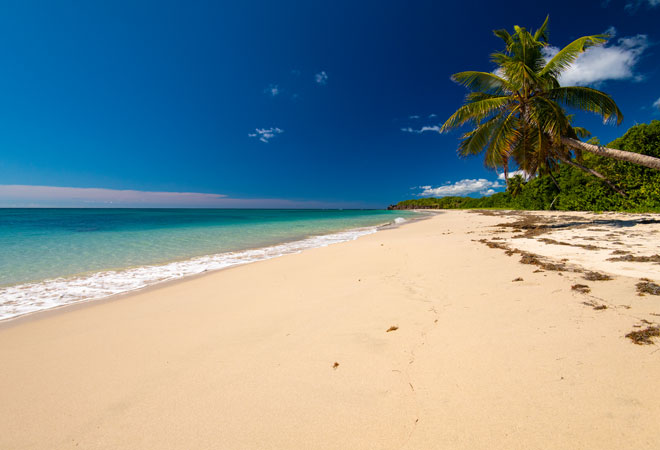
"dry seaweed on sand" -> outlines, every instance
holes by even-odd
[[[579,244],[560,241],[548,238],[539,238],[538,241],[548,244],[567,246],[582,248],[588,250],[599,250],[604,248],[589,244]]]
[[[572,285],[571,289],[580,293],[586,294],[590,292],[591,290],[589,286],[588,285],[580,284],[576,284]]]
[[[334,362],[332,366],[333,369],[337,369],[339,365],[339,363],[338,362]]]
[[[609,261],[613,261],[618,262],[616,261],[635,262],[647,262],[660,263],[660,255],[656,254],[648,256],[638,256],[628,254],[623,256],[610,258],[606,259]]]
[[[518,277],[514,279],[513,278],[512,282],[520,282],[524,281],[522,277]]]
[[[652,338],[656,337],[660,337],[660,327],[656,326],[652,326],[646,328],[642,330],[632,331],[624,336],[632,340],[635,344],[640,345],[649,345],[654,344]]]
[[[641,279],[643,280],[636,284],[637,291],[639,295],[649,294],[654,295],[660,295],[660,285],[657,284],[648,279]]]
[[[530,264],[535,265],[543,269],[550,271],[568,271],[569,269],[565,264],[561,263],[553,263],[544,261],[537,255],[532,253],[526,252],[521,252],[522,256],[521,255],[520,263],[525,264]]]
[[[582,302],[584,305],[592,307],[595,310],[603,310],[607,309],[607,306],[605,305],[600,305],[591,301],[587,302]]]
[[[513,222],[496,224],[496,226],[502,228],[512,228],[514,232],[519,231],[523,232],[523,235],[518,237],[531,237],[546,233],[550,230],[550,227],[545,223],[541,217],[530,215],[523,215],[521,218]]]
[[[505,244],[497,242],[489,241],[485,239],[481,239],[478,241],[486,245],[490,248],[494,248],[508,250],[509,247]]]
[[[394,325],[392,326],[386,330],[386,332],[390,332],[398,330],[399,327]]]
[[[540,265],[541,263],[540,259],[535,255],[534,254],[526,252],[522,254],[520,261],[520,263],[525,264],[529,264]]]
[[[611,280],[613,279],[609,275],[594,271],[588,271],[584,273],[583,278],[589,281],[602,281]]]

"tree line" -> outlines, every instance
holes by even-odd
[[[403,201],[391,206],[392,209],[414,209],[419,208],[442,209],[460,209],[485,208],[535,210],[565,210],[651,212],[660,212],[660,172],[647,167],[596,154],[586,153],[581,158],[580,168],[566,162],[558,162],[552,170],[536,176],[526,181],[520,174],[509,179],[506,191],[479,198],[465,197],[420,198]],[[639,124],[632,127],[621,137],[608,144],[606,147],[660,159],[660,121],[654,120],[649,124]],[[596,146],[600,146],[600,142],[595,137],[588,142]],[[590,171],[602,174],[604,178],[595,177]]]

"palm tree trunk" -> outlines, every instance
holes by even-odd
[[[633,152],[624,151],[586,143],[578,140],[566,137],[562,137],[561,140],[562,144],[572,148],[581,150],[607,157],[640,165],[657,170],[660,170],[660,158],[645,155]]]

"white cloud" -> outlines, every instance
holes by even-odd
[[[641,80],[641,76],[635,74],[634,69],[642,53],[649,47],[647,35],[641,35],[619,38],[614,45],[591,47],[578,57],[571,67],[563,72],[559,79],[561,85],[595,85],[610,80],[624,80],[628,79]],[[556,47],[549,46],[544,49],[545,57],[550,59],[560,50]],[[613,35],[616,31],[611,27],[608,32]]]
[[[272,127],[267,129],[263,129],[257,128],[255,133],[249,133],[248,136],[251,137],[258,137],[260,141],[267,143],[276,135],[285,132],[281,129],[276,127]]]
[[[428,118],[433,118],[437,117],[437,115],[433,113],[429,115]]]
[[[521,175],[524,179],[528,179],[530,177],[522,170],[518,170],[514,171],[508,172],[508,178],[512,178],[517,175]],[[498,180],[504,181],[505,179],[505,175],[506,174],[502,173],[498,175]]]
[[[418,119],[421,117],[418,115],[413,115],[409,116],[409,119]]]
[[[660,0],[634,0],[627,3],[624,8],[626,10],[633,15],[637,11],[639,7],[645,4],[652,8],[656,6],[660,5]]]
[[[429,131],[439,132],[441,127],[437,125],[433,126],[423,126],[422,128],[418,129],[414,129],[410,127],[402,128],[401,127],[401,131],[420,134]]]
[[[222,194],[187,192],[169,192],[69,187],[22,185],[0,185],[0,207],[174,207],[225,208],[360,208],[377,206],[352,202],[342,202],[332,203],[317,201],[270,198],[231,198]]]
[[[656,100],[653,104],[653,106],[658,108],[659,110],[660,108],[660,98],[657,99],[659,100]]]
[[[265,93],[273,97],[277,96],[281,91],[278,85],[274,84],[270,84],[269,87],[264,90]]]
[[[474,193],[479,193],[483,195],[490,195],[494,193],[497,188],[505,187],[498,181],[491,181],[481,178],[483,179],[465,179],[452,183],[448,183],[444,185],[433,188],[432,186],[422,186],[418,187],[423,191],[417,196],[426,197],[463,196]]]
[[[315,74],[315,79],[316,83],[323,85],[327,84],[328,76],[326,72],[325,71],[321,71],[320,73]]]

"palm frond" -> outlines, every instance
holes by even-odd
[[[539,74],[539,76],[552,75],[550,76],[558,77],[560,73],[568,68],[576,60],[579,55],[587,49],[593,46],[600,45],[606,42],[608,35],[594,35],[592,36],[585,36],[577,39],[566,46],[562,49],[547,62]]]
[[[502,78],[495,74],[487,72],[470,71],[453,74],[451,78],[454,82],[464,86],[473,91],[478,91],[496,94],[508,93],[511,92],[511,88],[510,84],[506,79]]]
[[[614,101],[609,95],[593,88],[575,86],[577,87],[561,87],[549,90],[547,93],[547,97],[568,107],[591,112],[601,115],[605,122],[616,122],[617,125],[621,123],[623,119],[623,115]]]
[[[462,136],[462,140],[459,146],[458,151],[459,156],[465,157],[479,154],[485,150],[492,136],[494,128],[497,126],[497,122],[502,120],[499,116],[494,116]]]
[[[460,126],[468,122],[479,123],[491,114],[495,112],[504,110],[511,103],[511,99],[507,96],[501,96],[490,98],[467,103],[458,109],[442,126],[440,130],[441,133]]]
[[[569,121],[561,107],[556,103],[542,96],[536,96],[531,99],[531,105],[533,106],[530,111],[530,118],[539,129],[546,133],[554,140],[558,142],[563,134],[570,125]]]
[[[495,30],[494,29],[493,34],[503,40],[505,44],[505,45],[507,49],[511,45],[512,39],[511,35],[509,34],[507,30],[503,29],[499,29],[501,30]]]
[[[494,127],[492,136],[485,159],[485,165],[491,168],[495,168],[501,165],[508,160],[516,141],[519,139],[518,124],[518,119],[516,116],[517,109],[515,109],[498,122],[496,127]]]
[[[549,38],[549,34],[547,28],[548,30],[549,15],[547,15],[545,20],[541,27],[537,30],[536,31],[533,36],[535,40],[547,42]]]

